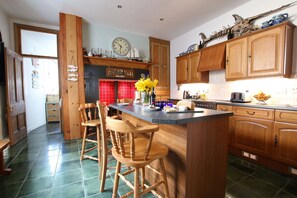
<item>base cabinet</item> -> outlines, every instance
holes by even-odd
[[[46,116],[47,122],[59,122],[60,120],[60,110],[59,103],[46,103]]]
[[[297,111],[259,108],[252,108],[240,106],[236,106],[219,104],[217,106],[217,110],[226,111],[232,111],[235,115],[229,118],[229,153],[242,157],[247,160],[257,163],[270,168],[276,171],[291,175],[292,176],[297,178]]]
[[[270,156],[270,148],[271,140],[273,125],[273,121],[245,117],[237,116],[233,116],[231,121],[233,128],[233,133],[231,139],[231,145],[237,148],[257,154],[266,156]]]
[[[288,123],[276,122],[275,121],[274,127],[273,142],[274,142],[272,150],[272,158],[279,161],[289,164],[293,165],[293,166],[297,167],[297,124]]]

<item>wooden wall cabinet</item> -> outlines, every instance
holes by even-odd
[[[291,165],[297,167],[297,112],[293,111],[290,111],[276,110],[275,114],[276,116],[276,121],[274,125],[274,131],[272,139],[273,143],[272,152],[272,158],[274,159]]]
[[[155,91],[157,98],[155,99],[159,100],[163,100],[166,99],[170,97],[170,42],[168,41],[163,40],[150,37],[150,49],[151,65],[149,71],[150,69],[150,76],[152,80],[157,79],[159,82],[156,88],[155,87]]]
[[[176,58],[176,80],[177,84],[190,83],[204,82],[208,82],[209,80],[209,72],[198,72],[198,68],[200,60],[201,55],[201,51],[196,51],[183,56],[181,56]]]
[[[226,45],[226,71],[225,76],[226,74],[226,79],[230,80],[231,79],[236,79],[243,78],[247,77],[247,38],[243,38],[234,41],[228,42]]]
[[[198,69],[199,72],[207,71],[224,69],[225,68],[226,50],[226,43],[224,42],[219,44],[218,44],[205,48],[201,50],[201,58]]]
[[[285,23],[254,33],[248,36],[231,41],[226,44],[226,79],[230,80],[246,78],[270,76],[279,76],[290,77],[291,73],[292,63],[293,41],[293,30],[294,26],[290,23]]]

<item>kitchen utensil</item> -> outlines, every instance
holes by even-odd
[[[231,93],[231,97],[230,101],[232,102],[245,103],[251,102],[250,100],[246,100],[245,94],[241,92],[233,92]]]

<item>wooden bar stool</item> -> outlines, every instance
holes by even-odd
[[[129,98],[124,98],[120,99],[117,99],[117,103],[133,103],[133,99]],[[118,109],[117,112],[117,116],[120,116],[120,113]]]
[[[0,140],[0,174],[3,175],[9,175],[11,173],[11,169],[7,168],[5,168],[5,165],[3,152],[6,147],[10,144],[10,140],[6,139],[2,140]]]
[[[117,99],[117,103],[132,103],[133,101],[133,99],[129,98],[123,98],[121,99]]]
[[[157,132],[160,128],[156,125],[149,125],[141,127],[135,127],[133,124],[126,120],[121,120],[115,119],[110,117],[100,116],[101,122],[101,131],[108,129],[109,130],[113,145],[112,152],[113,157],[117,160],[117,163],[115,175],[113,193],[113,198],[117,197],[117,193],[119,181],[119,177],[133,190],[121,197],[126,197],[133,194],[135,198],[137,198],[151,191],[156,194],[155,189],[162,184],[164,184],[164,191],[165,197],[169,197],[169,193],[166,175],[166,172],[163,160],[163,158],[167,156],[168,152],[168,148],[160,144],[153,142],[154,132]],[[145,184],[145,166],[157,173],[161,176],[161,180],[149,186]],[[161,172],[157,171],[148,165],[155,160],[159,161]],[[134,185],[125,178],[124,176],[134,172]],[[121,165],[123,164],[131,168],[121,174]],[[137,134],[145,134],[149,135],[149,139],[138,137],[136,138]],[[124,142],[123,139],[127,133],[130,136],[129,141]],[[139,172],[140,168],[142,174],[141,185],[139,185]],[[100,104],[99,106],[100,111],[101,111]]]
[[[100,181],[101,179],[100,191],[102,192],[104,191],[106,176],[107,168],[108,150],[108,143],[107,138],[108,140],[108,135],[106,129],[105,119],[107,115],[108,110],[106,108],[106,104],[104,103],[100,103],[98,100],[96,104],[97,105],[99,116],[101,133],[102,143],[102,151],[101,155],[102,159],[101,162],[101,166]],[[116,116],[115,117],[116,119]],[[102,124],[103,123],[105,124]]]
[[[82,121],[80,125],[84,127],[84,130],[82,142],[82,148],[81,153],[80,160],[82,160],[86,158],[98,161],[99,165],[100,164],[101,154],[100,150],[101,146],[100,139],[100,131],[99,129],[100,125],[100,121],[98,117],[98,110],[96,104],[92,103],[85,103],[87,104],[82,104],[79,106],[79,110],[81,117]],[[96,157],[86,154],[89,152],[95,149],[97,148],[97,152],[98,156]],[[86,149],[86,142],[90,142],[96,144],[93,147]],[[95,132],[94,130],[95,127]]]

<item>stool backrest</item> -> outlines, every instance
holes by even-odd
[[[153,140],[155,130],[137,130],[137,126],[136,128],[132,123],[127,120],[119,120],[109,117],[107,117],[106,122],[107,128],[110,130],[112,142],[113,146],[117,153],[122,155],[125,158],[130,158],[130,160],[134,161],[138,161],[147,160],[151,149],[151,145]],[[138,147],[135,146],[135,141],[137,141],[139,133],[148,133],[149,135],[149,139],[148,139],[141,145],[137,144]],[[125,139],[126,143],[124,145]],[[128,141],[127,138],[126,140],[128,134]],[[129,145],[128,147],[126,146]]]
[[[122,155],[125,158],[129,158],[133,161],[146,160],[148,159],[149,153],[151,148],[151,144],[153,139],[154,133],[157,130],[148,130],[144,128],[143,130],[139,129],[139,128],[134,126],[132,123],[127,120],[121,120],[114,118],[106,116],[103,105],[99,103],[97,103],[99,111],[99,115],[101,124],[100,126],[102,131],[107,129],[110,133],[111,141],[112,139],[113,148],[117,153]],[[137,136],[140,133],[147,133],[149,134],[149,138],[144,145],[141,145],[142,148],[135,148],[135,140]],[[135,153],[138,149],[143,150],[143,154],[144,155],[135,157]],[[126,151],[127,146],[124,145],[130,144],[130,148],[129,151]],[[129,135],[129,139],[128,141],[126,137],[127,133]]]
[[[117,103],[132,103],[133,101],[133,99],[129,98],[123,98],[121,99],[117,99]]]
[[[98,119],[98,110],[96,104],[92,103],[86,103],[84,104],[80,104],[79,109],[78,109],[80,113],[82,121],[82,122],[86,122],[92,120]]]

